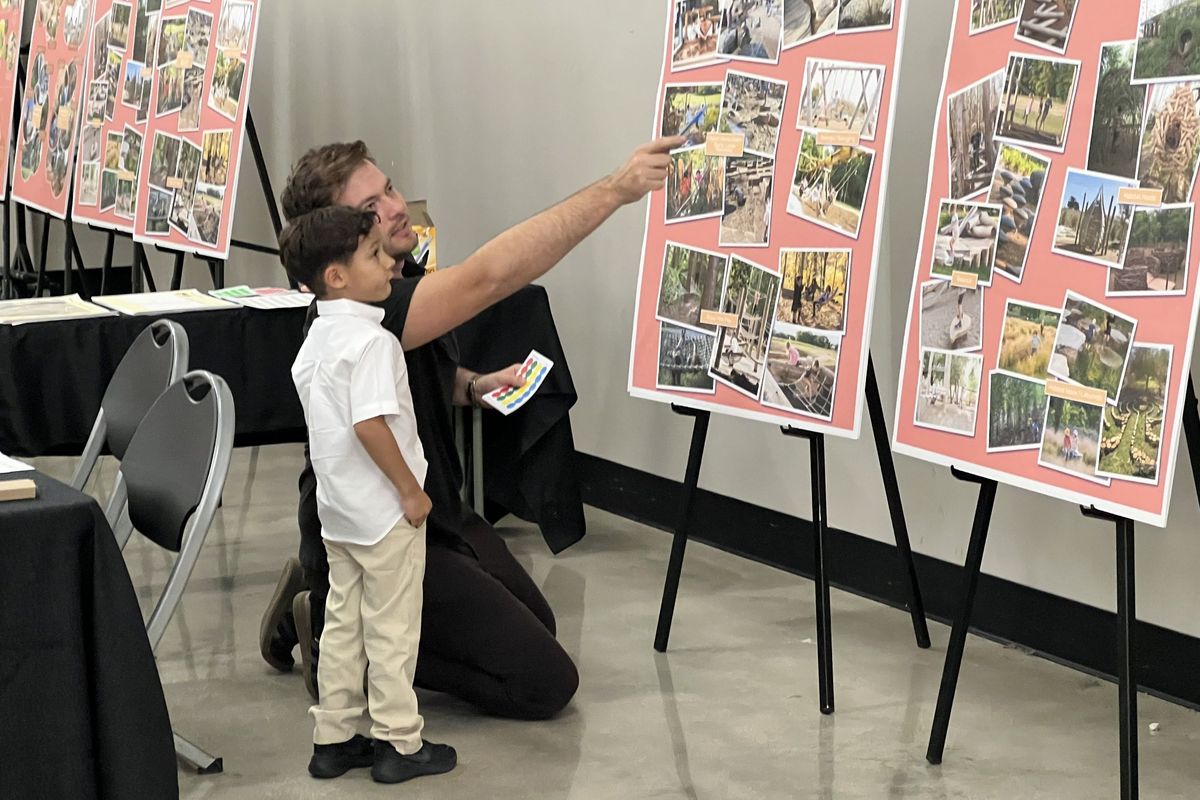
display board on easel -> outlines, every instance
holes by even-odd
[[[1200,4],[1192,0],[1154,0],[1096,5],[1069,1],[1011,3],[959,1],[936,124],[922,238],[909,311],[895,426],[895,451],[1160,527],[1167,519],[1200,295],[1192,250],[1197,224],[1193,207],[1200,136],[1200,50],[1180,43],[1173,32],[1200,30]]]
[[[6,199],[8,188],[8,165],[10,158],[11,127],[15,100],[17,92],[18,65],[22,40],[24,17],[22,0],[0,0],[0,116],[0,196],[0,200]]]

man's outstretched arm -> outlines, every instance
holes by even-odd
[[[416,348],[446,333],[546,273],[622,206],[633,203],[664,184],[670,159],[669,151],[685,143],[683,136],[658,139],[638,148],[628,162],[614,173],[552,207],[496,236],[459,265],[424,277],[414,291],[401,342],[405,350]]]

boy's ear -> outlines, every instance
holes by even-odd
[[[346,270],[340,263],[332,263],[325,268],[323,276],[326,288],[341,289],[345,288],[347,280]]]

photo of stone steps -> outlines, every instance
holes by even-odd
[[[1066,51],[1078,0],[1025,0],[1017,30],[1017,38],[1061,54]]]
[[[1032,237],[1051,160],[1015,146],[1006,144],[1001,147],[1000,155],[988,200],[1001,208],[1000,230],[995,267],[1004,274],[1020,283],[1028,256]]]

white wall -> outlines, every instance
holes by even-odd
[[[660,65],[664,1],[612,0],[593,3],[544,0],[401,2],[390,0],[266,0],[251,102],[278,192],[290,163],[311,144],[363,137],[409,197],[427,197],[439,228],[440,257],[447,263],[460,259],[492,235],[601,176],[650,134]],[[644,216],[641,206],[623,210],[543,281],[550,291],[581,399],[572,417],[579,450],[660,475],[681,479],[691,427],[663,406],[629,398],[625,392],[629,335]],[[950,2],[914,0],[905,51],[891,175],[890,207],[872,342],[889,421],[925,190],[931,131],[949,27]],[[1076,507],[1001,487],[985,565],[986,572],[1105,608],[1115,608],[1112,527],[1082,519]],[[803,443],[785,439],[771,426],[716,417],[711,427],[703,487],[800,516],[808,515],[807,455]],[[1200,636],[1200,609],[1195,576],[1200,564],[1197,500],[1186,466],[1178,475],[1170,529],[1141,528],[1138,561],[1140,618]],[[972,487],[954,481],[946,470],[901,457],[898,466],[914,545],[919,552],[962,563],[975,499]],[[830,440],[830,512],[833,525],[886,541],[892,533],[866,422],[867,439],[854,443]],[[237,236],[270,242],[270,231],[248,155],[241,180]],[[229,281],[279,280],[282,274],[269,259],[239,257],[229,270]],[[198,264],[188,274],[203,284]]]

